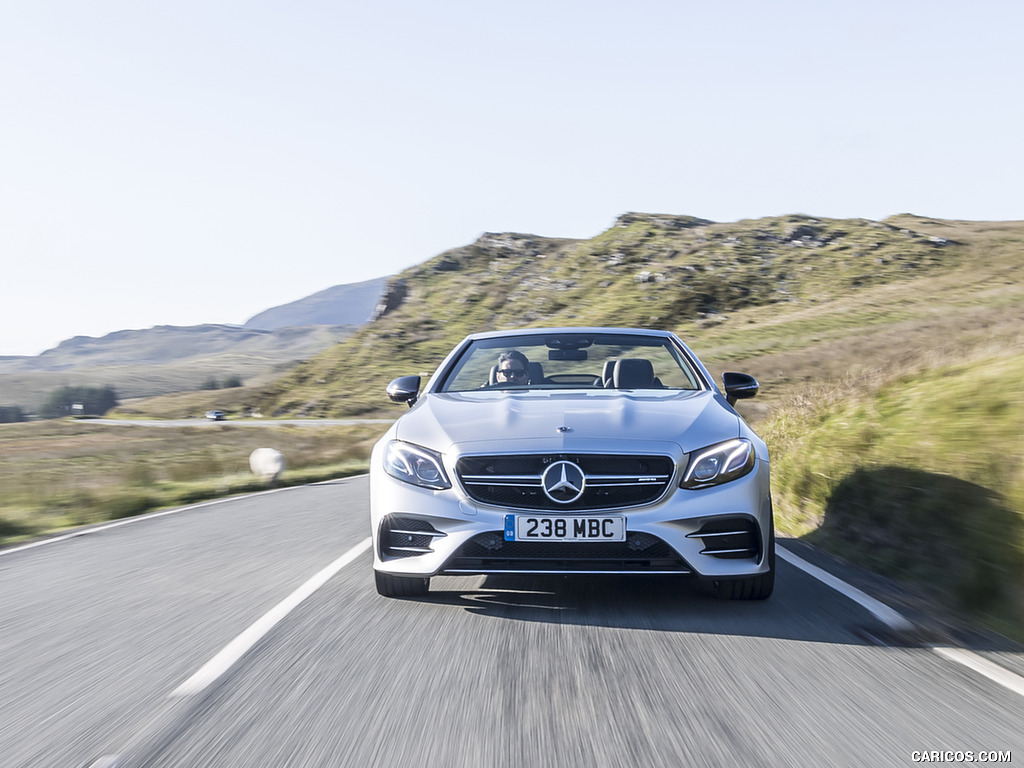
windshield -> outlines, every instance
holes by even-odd
[[[484,388],[507,389],[607,388],[626,389],[701,389],[700,378],[677,347],[668,338],[625,334],[556,333],[483,339],[472,342],[457,359],[440,386],[440,392],[468,391]]]

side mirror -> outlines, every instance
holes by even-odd
[[[747,374],[735,372],[724,372],[722,378],[727,401],[730,405],[734,405],[737,400],[754,397],[759,392],[759,384],[755,378]]]
[[[407,403],[409,407],[412,407],[418,399],[418,394],[421,382],[420,376],[404,376],[395,379],[388,384],[386,392],[391,401],[398,403]]]

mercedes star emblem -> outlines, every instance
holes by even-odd
[[[554,502],[560,504],[568,504],[578,500],[583,494],[585,487],[585,476],[581,468],[576,464],[570,461],[559,461],[550,465],[542,475],[542,484],[545,495]]]

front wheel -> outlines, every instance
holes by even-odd
[[[425,595],[428,591],[430,578],[397,576],[375,571],[375,578],[376,588],[379,594],[386,597],[416,597]]]

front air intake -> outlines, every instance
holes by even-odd
[[[696,532],[688,534],[688,538],[700,539],[704,547],[700,553],[723,559],[759,559],[761,550],[759,530],[755,521],[747,517],[734,517],[708,521]]]
[[[657,537],[643,532],[628,532],[625,542],[574,542],[570,543],[505,541],[501,531],[477,534],[460,547],[446,563],[441,573],[447,574],[514,573],[520,572],[539,573],[690,573],[691,569],[669,545]]]
[[[434,539],[447,535],[438,531],[427,521],[415,518],[390,515],[382,521],[379,539],[380,555],[382,559],[402,558],[426,554],[433,551],[432,546]]]

